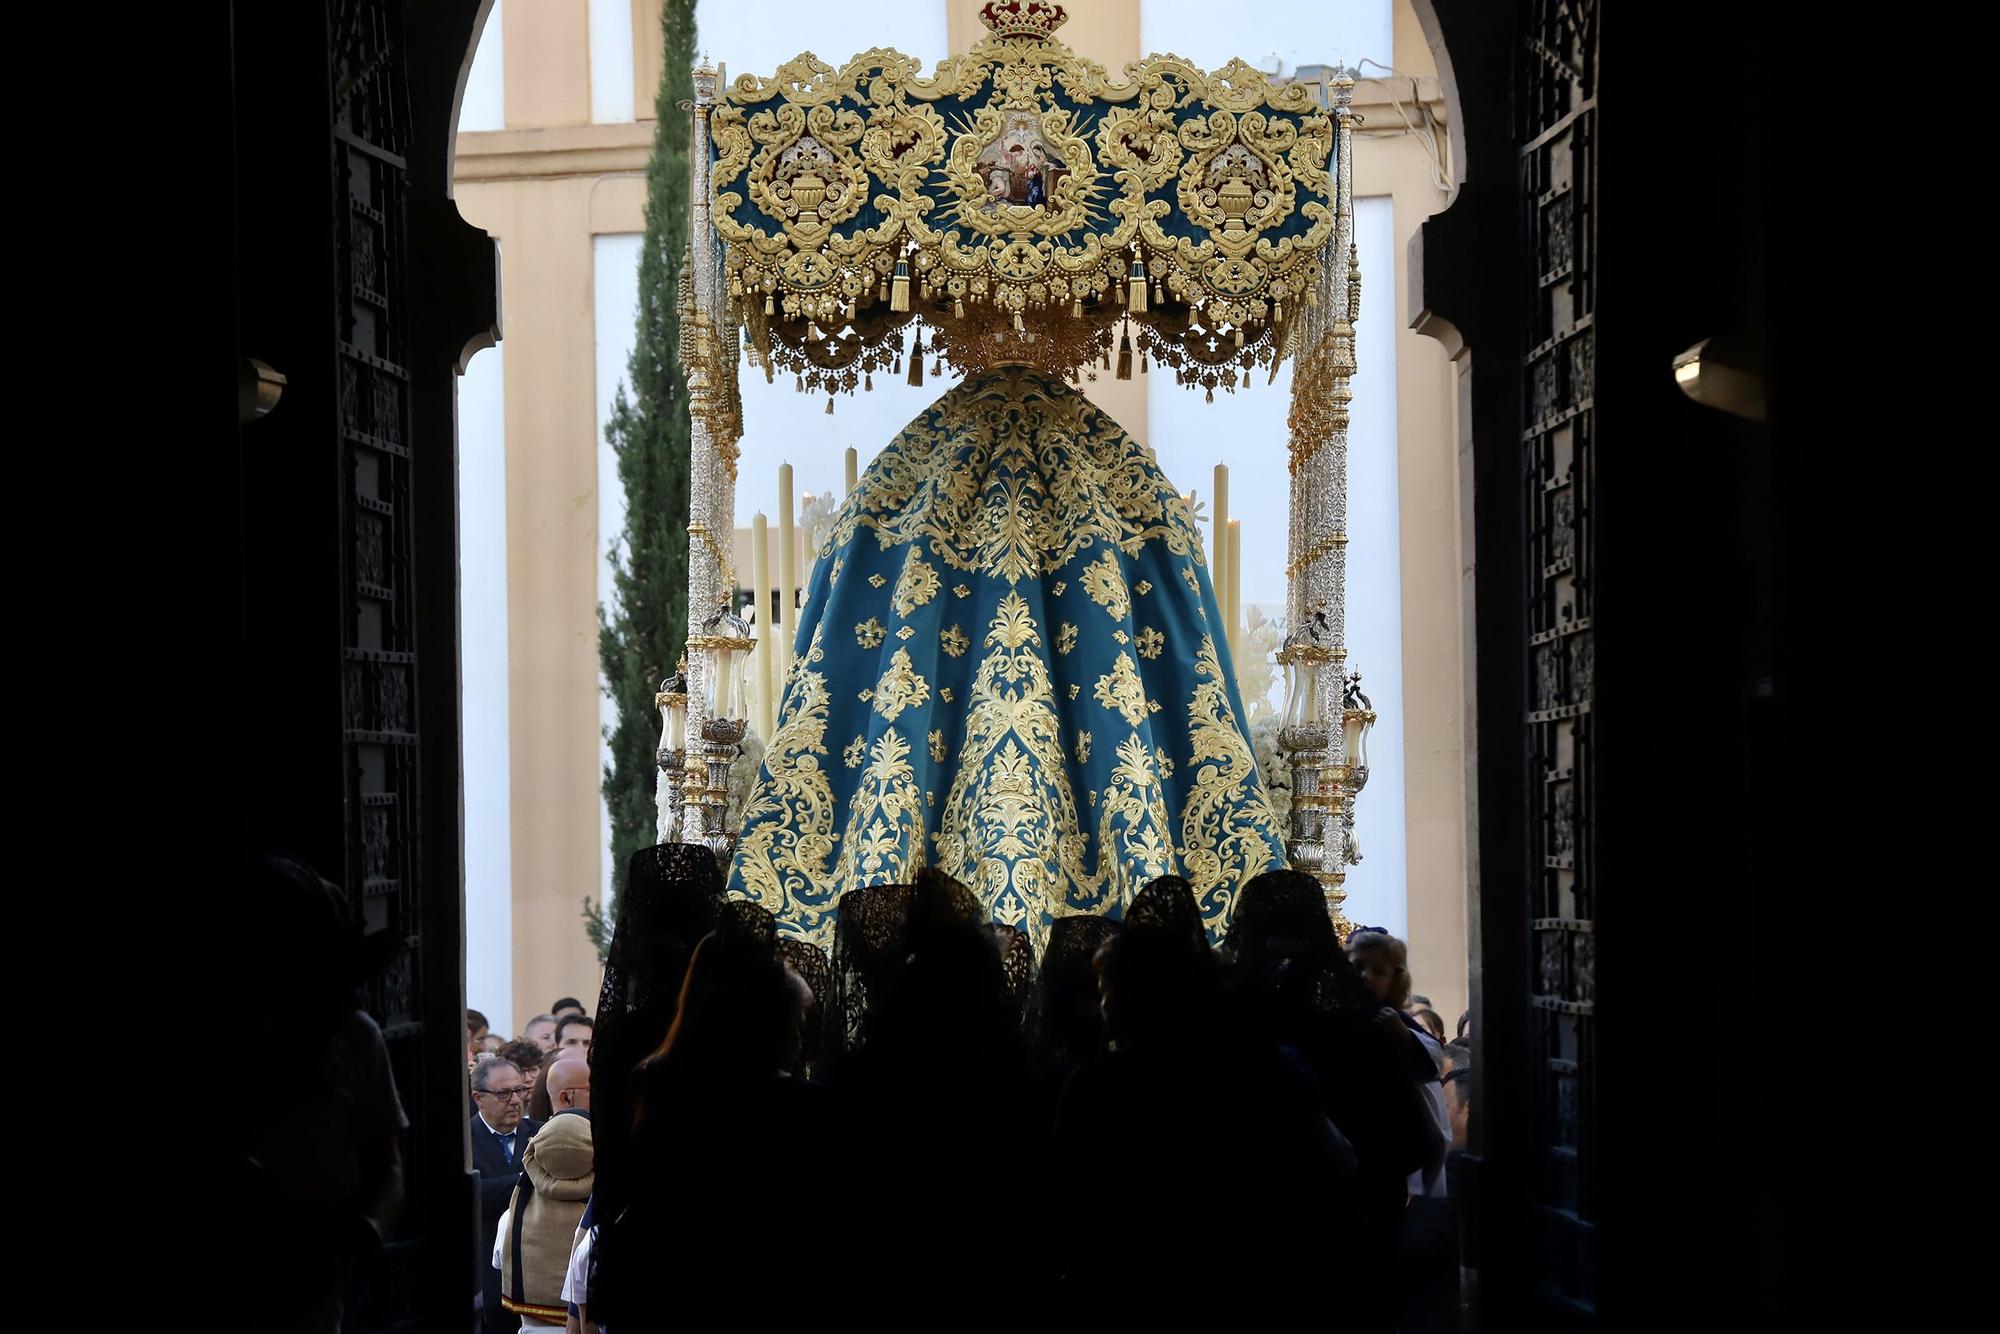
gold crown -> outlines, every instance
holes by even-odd
[[[986,27],[999,37],[1025,37],[1039,40],[1049,38],[1066,20],[1066,12],[1061,5],[1040,3],[1036,0],[990,0],[979,12]]]

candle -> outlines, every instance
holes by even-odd
[[[1223,463],[1214,467],[1214,501],[1211,521],[1212,529],[1211,576],[1215,597],[1224,618],[1224,626],[1220,628],[1225,632],[1228,625],[1228,560],[1229,554],[1228,531],[1229,518],[1228,469]]]
[[[1232,653],[1237,649],[1242,634],[1241,567],[1241,519],[1230,519],[1228,527],[1228,565],[1230,592],[1226,615]]]
[[[769,567],[768,519],[760,510],[752,518],[752,596],[760,642],[753,681],[754,720],[759,736],[767,741],[772,734],[775,712],[773,696],[773,656],[777,651],[771,618],[771,581]]]
[[[858,473],[858,450],[850,445],[845,452],[845,487],[844,496],[852,493],[856,485]]]
[[[781,465],[778,475],[779,497],[778,614],[774,619],[774,629],[779,631],[779,654],[777,665],[781,672],[788,671],[791,663],[795,611],[794,592],[796,584],[796,531],[797,511],[794,504],[793,469],[789,462]]]

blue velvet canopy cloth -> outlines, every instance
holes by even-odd
[[[784,931],[830,946],[837,900],[847,889],[906,881],[931,864],[971,886],[994,920],[1026,930],[1039,953],[1055,918],[1074,913],[1120,914],[1140,886],[1165,873],[1190,880],[1212,938],[1225,929],[1240,884],[1283,859],[1282,833],[1255,766],[1222,622],[1187,502],[1161,473],[1153,455],[1073,387],[1033,371],[1007,367],[973,376],[935,402],[879,455],[843,506],[814,566],[779,716],[745,817],[728,887],[772,910]]]

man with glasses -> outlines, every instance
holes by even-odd
[[[498,1058],[479,1063],[472,1072],[472,1091],[477,1111],[470,1121],[473,1164],[479,1176],[483,1235],[489,1247],[521,1173],[521,1157],[540,1124],[524,1115],[530,1088],[518,1065]],[[519,1330],[519,1317],[501,1309],[500,1272],[481,1266],[481,1327],[494,1334]]]

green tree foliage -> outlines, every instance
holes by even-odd
[[[690,429],[685,371],[679,360],[678,271],[688,242],[692,80],[696,0],[665,0],[662,10],[663,74],[655,105],[657,126],[647,172],[646,227],[640,261],[636,344],[606,427],[626,499],[625,527],[612,544],[613,596],[600,610],[600,663],[605,689],[617,706],[618,718],[608,735],[611,755],[602,780],[610,814],[615,894],[622,891],[627,862],[636,850],[655,842],[658,717],[653,700],[660,680],[671,672],[682,654],[686,633]],[[587,930],[603,955],[610,939],[592,898],[585,901]]]

